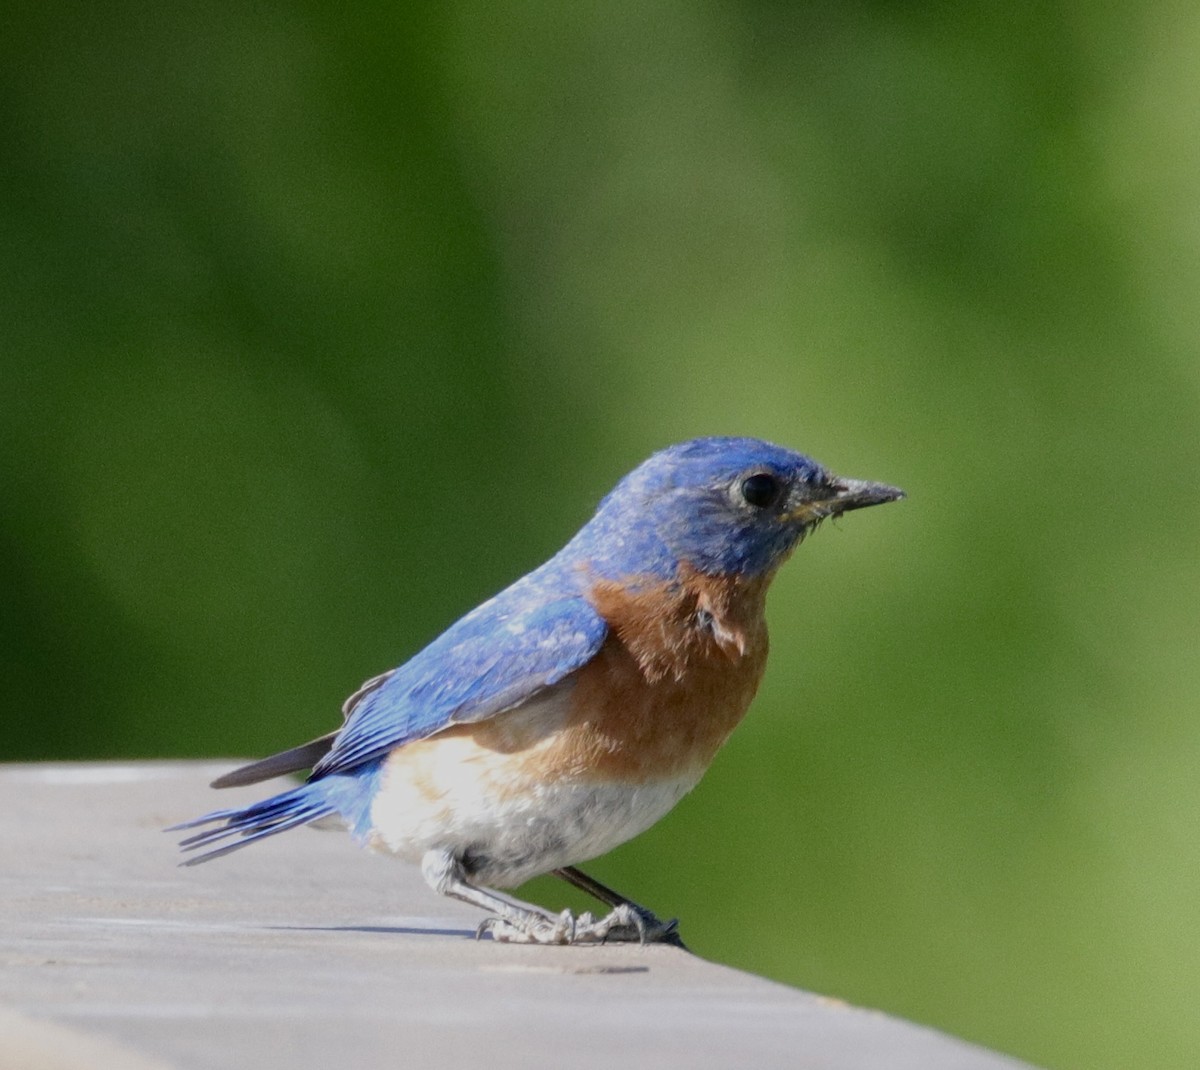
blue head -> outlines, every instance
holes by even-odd
[[[564,551],[572,558],[585,557],[602,576],[649,574],[666,577],[674,575],[681,561],[706,574],[756,575],[777,568],[805,535],[824,518],[903,497],[902,491],[885,485],[839,478],[805,455],[760,440],[734,437],[711,437],[691,440],[659,451],[623,479],[601,503],[595,516]]]

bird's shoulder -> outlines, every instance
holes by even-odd
[[[483,721],[514,707],[570,675],[596,653],[607,635],[607,623],[559,569],[536,570],[465,615],[409,660],[391,672],[368,681],[347,703],[346,721],[330,752],[313,771],[322,775],[359,766],[413,740],[422,739],[453,724]]]

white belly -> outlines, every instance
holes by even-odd
[[[684,776],[647,783],[597,781],[581,769],[548,779],[538,761],[539,751],[554,746],[558,712],[555,703],[543,702],[540,707],[512,712],[545,728],[544,741],[510,752],[479,746],[469,735],[436,736],[400,749],[388,759],[371,806],[370,847],[416,862],[430,849],[450,849],[475,881],[497,887],[511,887],[549,870],[590,860],[639,834],[664,816],[699,779],[701,769]]]

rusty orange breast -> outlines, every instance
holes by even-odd
[[[709,577],[686,571],[677,581],[628,584],[598,581],[590,589],[591,601],[609,625],[609,634],[599,653],[577,674],[559,743],[541,757],[580,777],[641,782],[700,775],[750,706],[765,667],[768,645],[763,609],[768,576],[749,580]]]

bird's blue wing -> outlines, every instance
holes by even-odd
[[[312,779],[348,770],[381,757],[396,746],[428,736],[451,724],[483,720],[513,707],[580,668],[600,649],[608,626],[585,599],[575,596],[547,599],[517,585],[469,613],[409,661],[386,676],[370,681],[348,701],[347,720],[328,753],[313,768]]]

